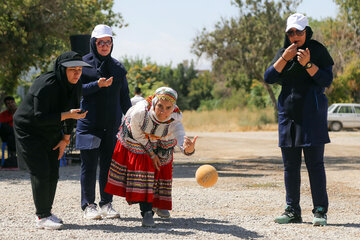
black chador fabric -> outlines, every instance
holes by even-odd
[[[82,60],[81,56],[74,52],[66,52],[57,58],[53,71],[42,74],[36,78],[28,93],[17,110],[14,116],[14,120],[16,127],[29,134],[43,138],[45,141],[49,139],[48,144],[53,144],[61,139],[53,139],[58,138],[60,133],[70,134],[75,123],[74,119],[68,119],[62,122],[61,121],[61,112],[69,111],[71,109],[79,107],[79,101],[81,94],[81,83],[72,84],[68,82],[66,74],[66,69],[61,63],[73,60]]]
[[[279,84],[289,86],[289,85],[306,87],[306,85],[311,85],[312,83],[311,77],[309,75],[302,65],[297,61],[297,55],[292,59],[290,59],[284,68],[280,75],[280,79]],[[310,61],[316,65],[320,68],[322,68],[334,65],[333,59],[332,59],[327,50],[322,44],[315,40],[311,39],[313,34],[312,30],[308,25],[306,28],[306,40],[303,46],[299,48],[304,50],[308,48],[310,52]],[[279,49],[271,64],[272,65],[281,57],[284,52],[291,44],[289,38],[285,34],[284,44],[283,48]]]

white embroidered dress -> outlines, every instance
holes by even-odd
[[[126,114],[117,137],[123,146],[133,153],[142,154],[149,154],[153,152],[158,156],[162,165],[166,165],[172,162],[174,147],[177,145],[184,154],[183,144],[185,133],[183,126],[181,122],[182,114],[177,106],[174,106],[174,110],[166,121],[160,122],[157,120],[151,101],[142,101],[130,108]]]

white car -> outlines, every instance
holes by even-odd
[[[360,128],[360,104],[344,103],[336,103],[329,106],[328,111],[328,128],[332,131],[339,131],[344,128]]]

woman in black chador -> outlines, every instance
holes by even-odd
[[[62,220],[51,213],[52,206],[55,195],[59,174],[59,160],[62,156],[65,148],[69,143],[69,138],[75,124],[75,119],[85,118],[87,112],[81,113],[79,105],[81,90],[81,85],[78,81],[81,75],[83,66],[91,66],[84,62],[79,54],[70,51],[64,53],[57,58],[55,62],[54,70],[41,75],[36,78],[28,93],[17,110],[14,116],[14,128],[16,140],[16,148],[19,161],[25,162],[30,172],[33,197],[36,209],[36,225],[38,228],[51,229],[58,229],[62,227]]]

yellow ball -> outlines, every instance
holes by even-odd
[[[216,170],[213,166],[207,164],[199,167],[196,172],[195,176],[198,184],[206,188],[211,187],[216,184],[216,183],[218,179],[218,174]]]

